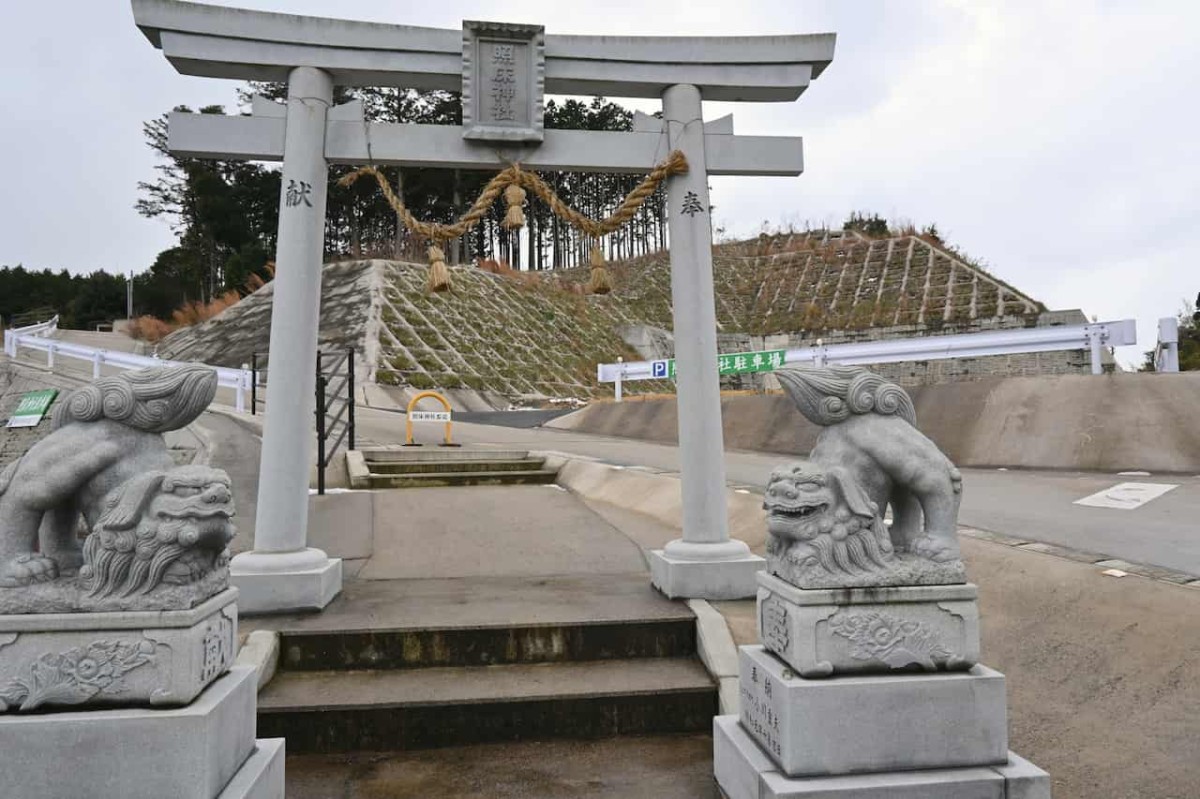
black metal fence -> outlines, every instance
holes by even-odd
[[[254,351],[251,356],[251,367],[252,373],[250,413],[255,416],[260,403],[265,406],[265,399],[261,398],[258,390],[260,386],[265,387],[268,376],[268,370],[265,357],[260,359],[260,353]]]
[[[316,362],[316,412],[318,492],[322,496],[325,492],[325,471],[341,443],[347,440],[347,448],[352,451],[355,447],[354,353],[351,348],[343,352],[317,353]]]
[[[348,349],[344,351],[317,352],[315,367],[315,414],[316,430],[318,493],[324,496],[326,484],[325,473],[339,447],[345,442],[348,450],[356,447],[354,377],[354,350]],[[265,406],[265,400],[258,389],[268,387],[269,363],[260,353],[252,353],[251,413],[256,414],[260,404]]]

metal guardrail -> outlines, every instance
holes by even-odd
[[[1179,336],[1178,319],[1173,316],[1159,319],[1158,328],[1158,338],[1154,354],[1154,364],[1156,372],[1176,373],[1180,371],[1179,358]]]
[[[135,369],[181,365],[185,362],[102,349],[62,341],[46,337],[57,330],[57,316],[48,321],[35,325],[5,332],[5,353],[14,358],[21,348],[45,352],[47,356],[47,366],[53,369],[56,358],[63,357],[92,362],[93,380],[102,375],[102,367],[107,365],[121,369]],[[246,369],[210,366],[218,374],[218,386],[233,389],[235,393],[235,405],[238,412],[244,412],[246,396],[251,387],[251,371]]]
[[[828,364],[863,365],[899,362],[1084,349],[1090,349],[1093,375],[1102,373],[1101,348],[1137,344],[1135,319],[1081,325],[1028,328],[827,345],[819,343],[815,346],[786,350],[784,365],[808,364],[820,367]],[[597,381],[617,383],[616,394],[620,398],[622,381],[662,379],[666,376],[665,360],[598,364]]]
[[[46,321],[6,330],[4,336],[4,352],[11,356],[15,356],[15,340],[21,336],[44,336],[56,330],[59,317],[56,313]]]

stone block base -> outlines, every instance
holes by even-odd
[[[815,680],[800,677],[784,662],[760,646],[742,646],[739,651],[741,723],[783,773],[791,777],[826,776],[921,769],[997,765],[1007,761],[1007,724],[1004,675],[979,664],[966,672],[872,676],[848,675]]]
[[[649,552],[649,559],[653,585],[670,598],[688,598],[718,600],[739,599],[753,597],[757,591],[756,575],[765,568],[765,559],[752,555],[721,560],[682,560],[667,556],[662,549]]]
[[[0,716],[0,747],[4,760],[2,793],[6,797],[77,799],[216,799],[244,768],[255,749],[256,703],[256,673],[252,667],[235,666],[186,707],[171,709],[123,709]],[[278,767],[268,764],[263,768],[267,781]],[[248,792],[246,796],[269,796],[273,794]],[[249,780],[248,791],[259,781]]]
[[[800,589],[766,572],[758,574],[758,626],[760,641],[806,679],[841,674],[882,674],[910,671],[967,670],[979,661],[979,620],[976,585],[971,584],[853,589]]]
[[[1010,751],[1005,763],[989,766],[814,777],[791,778],[780,771],[740,724],[736,716],[719,716],[714,719],[714,773],[721,790],[728,799],[1051,799],[1050,775]]]
[[[285,799],[285,740],[281,738],[256,740],[254,751],[217,799]]]
[[[342,560],[335,558],[326,559],[324,563],[315,568],[270,572],[241,572],[236,557],[231,567],[230,582],[240,590],[238,605],[244,615],[255,615],[301,611],[318,611],[327,606],[342,589]]]
[[[164,706],[188,704],[231,666],[236,655],[238,590],[229,588],[187,611],[128,611],[0,615],[0,719],[17,711],[56,706]]]

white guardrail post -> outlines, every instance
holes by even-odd
[[[1158,339],[1154,359],[1156,372],[1171,373],[1179,372],[1179,361],[1178,344],[1179,340],[1178,321],[1174,316],[1159,319],[1158,326]]]
[[[618,357],[618,367],[615,382],[615,402],[622,402],[622,390],[623,368],[623,357]]]
[[[1102,358],[1102,349],[1103,335],[1101,330],[1094,327],[1088,331],[1088,337],[1090,349],[1091,371],[1093,375],[1099,375],[1103,373]]]
[[[1127,319],[1085,325],[1037,327],[961,334],[924,336],[905,339],[860,342],[841,344],[826,344],[819,338],[814,346],[786,350],[784,361],[786,365],[809,364],[820,367],[828,364],[847,365],[866,365],[914,361],[1073,350],[1090,350],[1093,374],[1102,373],[1102,348],[1137,344],[1135,320]],[[629,381],[661,379],[667,376],[666,360],[598,364],[597,373],[599,382]]]

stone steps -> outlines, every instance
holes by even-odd
[[[676,618],[604,622],[567,621],[542,624],[514,624],[474,627],[386,629],[329,632],[283,633],[281,652],[281,668],[295,671],[417,668],[451,666],[477,666],[608,660],[628,658],[659,658],[688,657],[695,652],[695,624],[692,618]]]
[[[545,462],[545,458],[516,458],[514,459],[442,461],[389,462],[368,460],[369,469],[373,474],[386,475],[413,475],[452,472],[491,472],[540,470]]]
[[[443,471],[415,474],[379,474],[372,472],[369,479],[371,488],[409,488],[447,486],[514,485],[543,484],[553,483],[557,476],[557,470],[535,469],[528,470],[474,471]]]
[[[364,459],[372,463],[402,463],[407,464],[437,462],[448,462],[459,463],[477,461],[497,461],[526,459],[530,456],[528,450],[486,449],[426,447],[376,446],[364,445],[361,449]]]
[[[544,468],[546,458],[530,457],[528,452],[501,450],[426,450],[367,449],[362,452],[368,473],[368,486],[375,489],[459,486],[545,484],[554,483],[558,471]]]
[[[289,752],[417,749],[467,744],[559,738],[598,738],[622,735],[709,730],[718,707],[715,685],[701,663],[693,658],[643,658],[627,660],[388,670],[288,672],[278,674],[259,696],[258,735],[267,737],[286,736]]]
[[[280,670],[259,696],[259,736],[270,730],[285,730],[289,753],[424,749],[480,743],[709,731],[717,708],[717,687],[696,655],[696,618],[686,605],[666,600],[651,587],[644,571],[564,576],[351,581],[324,613],[273,618],[269,626],[280,634]],[[250,630],[266,622],[247,619]]]
[[[333,797],[388,797],[392,799],[461,799],[468,797],[495,799],[630,799],[637,796],[658,799],[722,799],[713,777],[713,739],[707,732],[580,740],[543,740],[408,751],[319,754],[290,754],[287,759],[288,799],[329,799]]]

